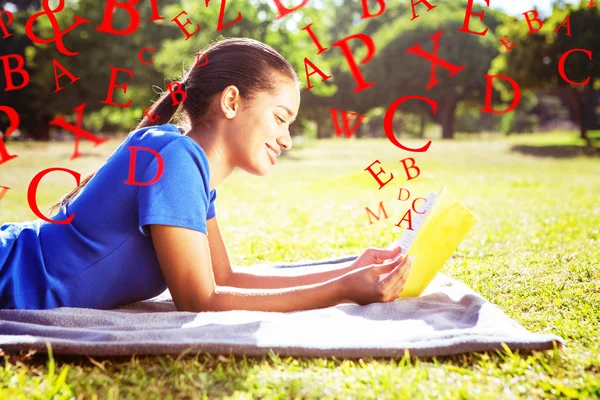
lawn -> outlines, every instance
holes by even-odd
[[[369,246],[383,247],[395,240],[404,229],[395,226],[411,203],[397,200],[400,187],[407,188],[415,199],[445,186],[480,219],[441,271],[466,283],[530,331],[557,334],[568,342],[563,349],[544,352],[499,352],[426,359],[411,358],[350,360],[266,357],[258,358],[190,353],[177,357],[79,358],[38,354],[5,356],[0,369],[0,399],[59,398],[117,399],[210,398],[408,398],[494,399],[503,398],[600,398],[600,155],[582,151],[575,132],[537,135],[462,137],[455,141],[434,140],[427,153],[408,153],[397,148],[386,139],[295,140],[294,147],[266,177],[256,177],[238,169],[218,187],[217,213],[233,265],[320,258],[359,253]],[[112,140],[95,148],[83,140],[79,149],[87,155],[70,161],[74,143],[8,143],[9,152],[20,156],[0,167],[0,185],[11,187],[0,204],[0,222],[36,220],[26,201],[27,186],[35,174],[48,167],[71,168],[85,176],[99,167],[121,141]],[[76,184],[69,174],[54,173],[41,180],[37,199],[43,212]],[[382,189],[364,169],[377,159],[386,173],[379,176],[384,182],[392,172],[395,178]],[[421,172],[418,177],[407,182],[400,159],[414,157]],[[375,211],[382,200],[389,217],[370,225],[365,207]],[[421,147],[423,140],[401,140],[408,147]]]

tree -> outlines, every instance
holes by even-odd
[[[491,71],[512,76],[523,88],[548,90],[557,89],[573,111],[573,116],[580,128],[580,136],[590,146],[591,142],[587,134],[591,119],[593,119],[599,91],[595,88],[600,82],[600,61],[596,55],[600,53],[600,11],[597,7],[587,8],[589,1],[582,2],[575,8],[570,5],[565,6],[558,3],[554,5],[552,16],[545,20],[542,29],[534,33],[529,33],[527,25],[514,21],[502,28],[502,33],[508,35],[516,45],[510,52],[502,52],[493,63]],[[577,51],[563,59],[565,76],[572,82],[584,82],[589,78],[586,84],[575,84],[568,82],[561,76],[559,67],[564,55],[572,49],[583,49],[590,52],[593,56],[589,57],[583,52]],[[566,19],[570,19],[570,28],[567,27]],[[557,29],[564,22],[564,26]]]

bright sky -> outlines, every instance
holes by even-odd
[[[538,10],[542,16],[547,16],[550,14],[552,7],[552,0],[490,0],[490,8],[499,8],[511,15],[518,16],[525,12],[533,9],[537,6]],[[578,4],[579,0],[567,0],[566,3]],[[481,0],[477,0],[478,3],[485,4],[485,1]]]

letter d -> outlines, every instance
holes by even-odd
[[[153,184],[159,180],[162,175],[164,171],[164,161],[158,152],[153,149],[145,147],[133,146],[126,146],[131,150],[129,167],[129,171],[128,180],[124,181],[125,184],[131,184],[141,186],[148,186]],[[145,182],[139,182],[135,180],[135,168],[136,152],[139,150],[145,150],[150,152],[154,155],[158,162],[158,170],[155,177],[151,181]]]

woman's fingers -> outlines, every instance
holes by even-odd
[[[390,275],[392,271],[400,265],[404,261],[404,257],[402,254],[398,254],[396,257],[388,261],[381,265],[376,265],[376,272],[379,277],[379,281],[386,285],[385,281],[386,277]]]
[[[394,300],[400,295],[403,290],[406,283],[412,267],[412,263],[409,263],[409,264],[408,268],[404,268],[403,271],[404,271],[402,275],[398,281],[394,284],[393,285],[390,291],[393,295]]]
[[[392,271],[386,276],[383,280],[385,287],[391,287],[391,288],[395,287],[399,280],[401,280],[405,272],[411,268],[414,258],[413,254],[403,258],[401,263],[396,264]]]
[[[367,251],[369,255],[373,258],[374,262],[379,264],[384,262],[386,260],[396,257],[401,252],[401,248],[397,245],[396,247],[387,249],[373,248],[369,248]]]

